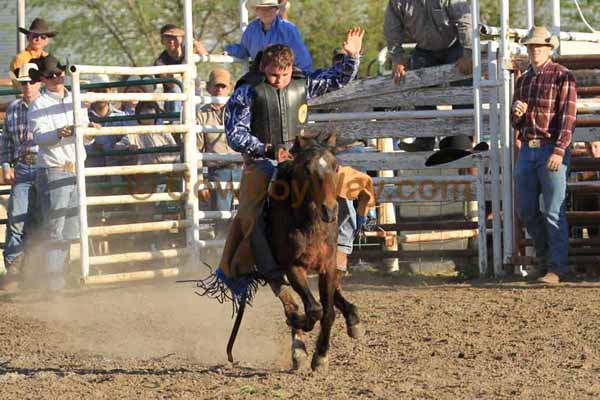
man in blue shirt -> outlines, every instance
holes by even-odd
[[[295,62],[294,66],[309,74],[312,70],[312,59],[308,50],[302,40],[300,33],[294,24],[282,18],[280,14],[280,6],[277,0],[257,0],[255,7],[256,13],[258,18],[249,24],[242,36],[241,43],[224,46],[226,53],[231,56],[244,59],[250,58],[255,59],[257,54],[268,46],[275,44],[282,44],[291,48],[294,54]]]
[[[225,281],[256,272],[253,268],[258,267],[260,275],[269,280],[274,291],[279,295],[277,291],[281,286],[276,284],[283,277],[270,252],[268,244],[264,247],[265,238],[260,226],[254,228],[260,221],[259,216],[266,197],[268,184],[275,171],[276,161],[291,157],[286,149],[300,133],[303,125],[308,119],[307,99],[323,95],[327,92],[341,88],[353,80],[357,75],[364,31],[358,27],[350,30],[343,45],[346,55],[341,63],[325,70],[319,70],[307,75],[293,70],[294,55],[289,47],[282,45],[273,45],[266,48],[260,58],[259,70],[251,72],[242,77],[225,107],[224,127],[228,143],[232,149],[244,155],[244,169],[240,187],[239,208],[229,232],[217,274]],[[258,252],[255,248],[264,249]]]

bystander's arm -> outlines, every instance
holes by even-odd
[[[564,156],[565,151],[570,145],[572,141],[572,137],[576,122],[576,118],[577,110],[576,105],[577,101],[576,84],[574,77],[569,71],[564,77],[559,87],[559,93],[557,119],[561,121],[559,134],[556,143],[554,154]]]

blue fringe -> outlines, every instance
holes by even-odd
[[[215,276],[220,282],[224,283],[231,292],[232,301],[239,305],[243,300],[248,298],[248,292],[250,288],[251,284],[253,280],[247,276],[243,276],[236,279],[235,280],[227,277],[221,268],[217,268],[215,272]]]

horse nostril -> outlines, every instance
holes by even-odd
[[[332,208],[327,207],[324,203],[321,207],[323,221],[329,223],[335,221],[335,220],[337,216],[337,205],[336,205]]]

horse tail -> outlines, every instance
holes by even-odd
[[[243,296],[239,303],[239,306],[236,318],[229,339],[227,346],[227,354],[229,362],[233,363],[234,361],[232,353],[232,350],[239,330],[244,313],[246,304],[246,296]]]

